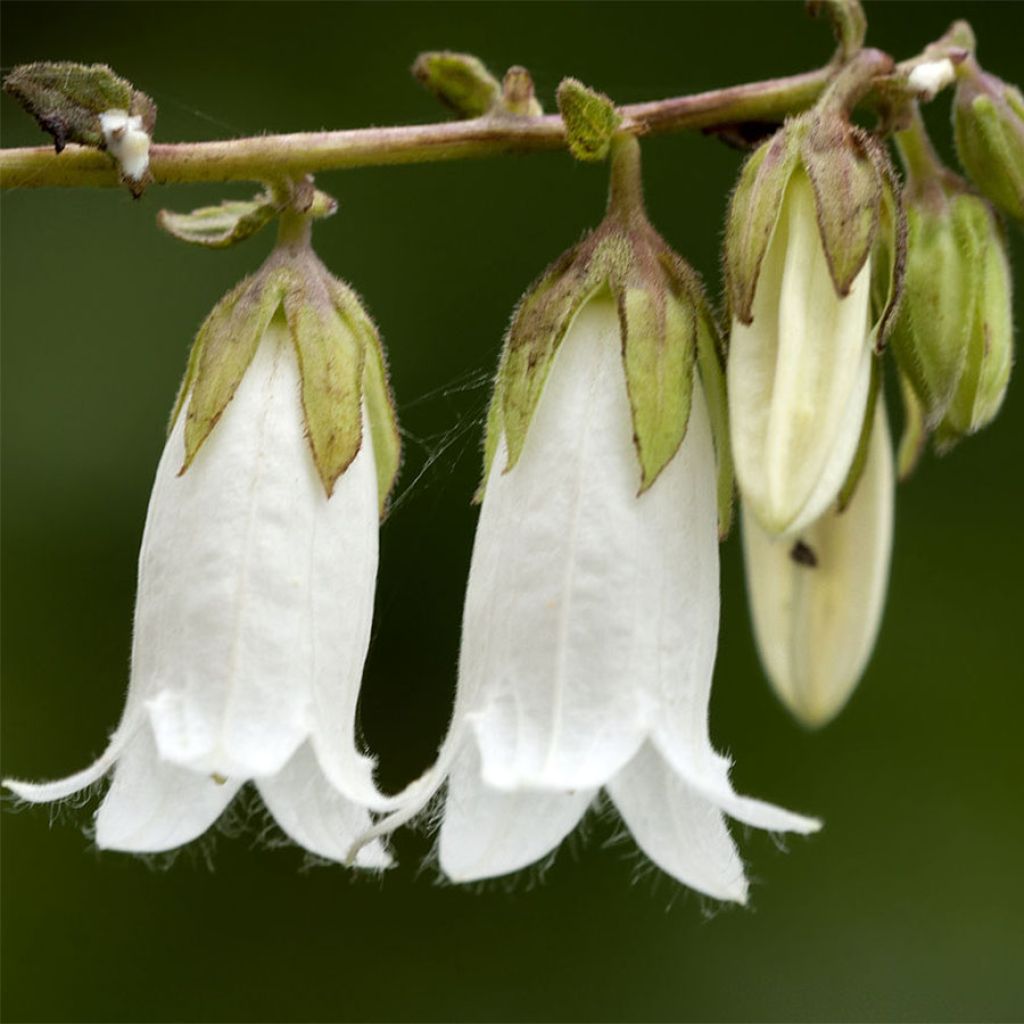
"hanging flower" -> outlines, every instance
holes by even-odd
[[[398,441],[377,333],[349,289],[330,277],[308,248],[308,226],[289,238],[282,226],[282,242],[262,270],[223,299],[200,330],[155,482],[141,548],[130,685],[124,715],[105,752],[90,768],[48,785],[8,780],[6,785],[27,802],[50,802],[77,792],[113,770],[113,780],[96,816],[96,843],[101,848],[150,853],[179,847],[208,830],[246,781],[252,781],[279,825],[297,844],[322,857],[342,859],[352,839],[370,824],[367,808],[383,801],[373,783],[373,762],[354,745],[355,709],[371,626],[378,553],[378,515],[397,469]],[[377,842],[360,852],[360,866],[383,868],[390,858]]]
[[[865,466],[848,505],[842,511],[831,510],[801,532],[797,540],[772,536],[744,509],[743,538],[752,621],[762,663],[778,696],[797,718],[812,728],[825,724],[843,708],[857,684],[872,653],[884,610],[892,546],[895,480],[891,442],[883,401],[877,400]]]
[[[447,776],[448,786],[439,839],[440,868],[456,882],[512,873],[554,851],[604,788],[640,846],[657,865],[683,883],[717,898],[744,902],[748,884],[724,815],[770,830],[814,831],[819,823],[736,794],[729,781],[730,762],[711,747],[707,719],[719,617],[718,528],[716,441],[725,448],[721,377],[710,320],[695,277],[655,234],[641,214],[636,140],[618,138],[613,148],[612,195],[608,219],[524,296],[509,332],[488,425],[487,472],[465,603],[456,705],[450,730],[435,767],[406,791],[406,807],[374,830],[388,831],[418,812]],[[600,263],[604,245],[617,255],[608,265]]]

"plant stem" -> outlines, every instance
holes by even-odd
[[[152,145],[149,170],[156,184],[268,180],[338,169],[477,158],[566,148],[563,120],[556,114],[536,117],[494,115],[456,122],[253,137],[226,141]],[[801,74],[680,97],[620,107],[624,131],[638,135],[722,127],[747,121],[781,122],[785,116],[810,107],[822,91],[835,68],[829,66]],[[49,187],[115,187],[121,182],[110,158],[105,152],[70,144],[59,156],[49,146],[0,150],[0,185],[4,188]]]

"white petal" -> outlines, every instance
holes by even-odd
[[[640,468],[634,447],[616,309],[606,293],[587,303],[568,332],[555,358],[517,466],[505,474],[506,450],[503,440],[490,473],[478,527],[466,596],[459,678],[459,702],[469,715],[482,751],[484,779],[498,788],[545,787],[561,790],[600,786],[636,752],[657,709],[645,684],[653,656],[646,633],[651,615],[661,618],[659,583],[648,578],[648,567],[660,557],[668,517],[675,532],[686,522],[684,510],[670,509],[672,483],[661,480],[639,499]]]
[[[741,492],[767,529],[775,533],[790,531],[822,512],[834,500],[854,454],[866,404],[865,353],[870,344],[870,259],[855,279],[848,295],[841,300],[836,294],[820,238],[810,182],[799,170],[790,181],[779,222],[763,262],[749,325],[733,322],[728,371],[733,450]]]
[[[134,734],[117,763],[112,784],[96,816],[96,841],[99,848],[141,853],[161,852],[175,848],[191,841],[206,831],[220,815],[240,788],[241,780],[233,779],[219,782],[208,774],[197,772],[160,760],[150,728],[142,727]]]
[[[257,786],[266,805],[283,831],[300,846],[319,856],[343,862],[352,842],[370,827],[371,821],[366,809],[336,792],[326,780],[309,743],[304,743],[277,775],[259,780]],[[356,859],[357,866],[369,868],[386,868],[392,861],[379,839],[361,848]]]
[[[848,508],[841,515],[831,511],[803,532],[799,539],[815,554],[816,566],[801,565],[792,558],[793,541],[770,538],[751,515],[744,513],[743,532],[752,619],[762,661],[780,697],[803,722],[820,726],[841,710],[862,674],[875,643],[885,601],[893,534],[894,472],[890,437],[883,404],[879,401],[865,471]]]
[[[820,821],[784,809],[760,800],[739,795],[734,790],[729,780],[730,761],[714,752],[709,758],[706,753],[707,747],[701,744],[686,744],[684,736],[665,728],[659,728],[654,734],[653,745],[673,770],[693,791],[714,804],[727,815],[753,827],[780,832],[786,831],[806,834],[818,831],[821,826]]]
[[[719,808],[687,785],[662,759],[650,745],[645,745],[637,755],[608,785],[608,792],[637,843],[647,856],[663,870],[684,884],[717,899],[746,903],[747,887],[743,866]]]
[[[486,785],[480,777],[480,759],[473,743],[468,743],[454,765],[449,781],[439,844],[439,857],[442,870],[453,881],[464,882],[500,876],[516,871],[545,857],[573,830],[596,795],[594,789],[571,792],[498,791]]]
[[[120,756],[126,744],[140,725],[144,725],[136,705],[130,700],[120,722],[103,753],[90,766],[66,778],[46,783],[34,783],[13,779],[5,779],[2,784],[23,800],[33,803],[43,803],[61,800],[86,788],[107,774]]]
[[[223,416],[184,475],[177,475],[184,459],[184,414],[180,416],[166,447],[155,482],[141,555],[132,687],[145,696],[161,755],[184,766],[225,776],[258,777],[277,773],[313,731],[325,748],[351,746],[355,699],[368,640],[377,555],[376,483],[369,440],[328,501],[316,472],[304,433],[296,358],[285,327],[273,322]]]

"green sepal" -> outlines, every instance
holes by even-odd
[[[855,493],[866,466],[869,453],[876,405],[881,387],[881,356],[872,356],[871,375],[864,419],[855,454],[850,469],[837,497],[837,508],[840,513],[846,510]]]
[[[506,338],[500,373],[496,385],[496,393],[501,393],[501,420],[508,450],[507,472],[515,466],[523,450],[527,432],[557,350],[577,313],[607,278],[601,259],[577,260],[578,252],[586,247],[585,243],[563,255],[523,297],[515,313]]]
[[[160,227],[179,240],[213,249],[227,248],[250,237],[272,221],[279,209],[275,200],[269,194],[263,194],[251,200],[237,201],[225,201],[218,205],[199,208],[187,213],[179,213],[162,209],[157,216],[157,222]]]
[[[356,293],[346,284],[328,275],[327,284],[333,305],[339,314],[358,335],[364,348],[364,362],[362,392],[372,441],[377,474],[380,510],[382,517],[387,510],[388,500],[401,467],[402,455],[401,437],[393,394],[390,385],[386,355],[378,330]]]
[[[645,287],[642,282],[628,281],[621,283],[613,281],[613,292],[618,308],[623,348],[623,361],[630,404],[635,445],[641,468],[640,494],[648,490],[678,450],[685,436],[691,407],[694,362],[696,346],[696,315],[692,304],[684,304],[663,287]]]
[[[494,459],[497,453],[504,427],[502,413],[503,395],[499,383],[503,378],[504,361],[506,357],[503,351],[488,408],[485,425],[483,451],[483,472],[481,480],[472,498],[472,504],[480,504],[483,500]]]
[[[497,105],[502,95],[502,86],[478,58],[470,54],[447,51],[432,51],[420,54],[412,66],[412,74],[448,108],[461,118],[473,118],[485,115]]]
[[[184,434],[185,458],[180,473],[187,470],[234,395],[289,285],[291,275],[284,267],[261,273],[245,280],[218,303],[198,332],[172,419],[172,424],[189,394]]]
[[[881,182],[877,243],[872,257],[871,284],[872,307],[875,317],[871,330],[872,343],[877,354],[883,352],[895,322],[903,295],[906,268],[908,227],[901,189],[891,165],[887,159],[879,167]]]
[[[331,496],[336,482],[356,457],[362,444],[362,394],[366,347],[360,335],[336,310],[322,274],[310,273],[296,281],[284,295],[284,308],[297,358],[301,384],[301,400],[307,436],[315,465],[327,496]]]
[[[897,475],[900,482],[905,481],[914,471],[925,449],[928,437],[928,432],[925,422],[923,407],[911,383],[904,375],[899,374],[900,390],[904,410],[902,435],[899,443],[897,457]]]
[[[778,221],[787,185],[799,159],[799,138],[803,131],[800,120],[788,124],[762,145],[748,158],[742,169],[730,201],[725,238],[725,266],[729,301],[731,314],[745,324],[752,322],[752,306],[762,263]]]
[[[3,89],[16,98],[36,120],[42,129],[53,137],[56,151],[60,154],[68,141],[94,147],[103,147],[104,138],[99,119],[100,114],[113,109],[123,110],[132,116],[140,116],[146,132],[152,135],[156,119],[156,106],[150,98],[103,64],[86,65],[70,62],[41,62],[17,66],[5,77]]]
[[[820,236],[835,288],[840,297],[846,296],[871,253],[878,230],[882,189],[876,160],[870,152],[870,141],[865,133],[838,116],[822,112],[811,118],[801,146],[801,158],[813,190]]]
[[[564,78],[557,89],[557,103],[565,126],[566,136],[570,151],[575,158],[582,161],[601,161],[608,155],[612,139],[621,122],[621,117],[610,98],[603,94],[589,88],[575,78]]]
[[[722,345],[713,321],[709,315],[702,311],[697,314],[697,366],[708,411],[715,449],[717,468],[717,499],[719,539],[724,540],[731,531],[734,503],[734,472],[731,449],[727,392]]]

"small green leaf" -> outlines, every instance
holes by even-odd
[[[297,354],[301,383],[301,396],[307,434],[315,465],[326,493],[329,498],[337,480],[356,457],[362,444],[362,386],[366,352],[362,339],[340,315],[332,303],[324,281],[307,277],[284,294],[284,308]]]
[[[377,471],[379,499],[381,515],[386,511],[388,499],[400,469],[402,457],[400,432],[393,395],[390,385],[385,351],[378,331],[358,296],[349,286],[335,278],[328,276],[327,284],[335,309],[360,339],[364,349],[363,391]]]
[[[286,271],[280,269],[267,273],[260,273],[244,281],[218,303],[199,330],[182,392],[189,386],[188,373],[194,374],[185,422],[185,458],[181,473],[187,470],[234,395],[283,297],[289,276]]]
[[[150,98],[103,64],[86,65],[70,62],[41,62],[15,67],[4,80],[4,90],[16,98],[37,121],[42,129],[52,136],[58,154],[69,141],[93,147],[103,146],[104,138],[99,119],[99,114],[112,110],[122,110],[133,116],[140,116],[146,132],[152,135],[156,117],[156,106]]]
[[[797,139],[802,130],[800,122],[791,122],[758,148],[745,163],[730,201],[725,240],[725,265],[731,314],[745,324],[751,323],[753,301],[762,263],[778,221],[786,188],[798,160]]]
[[[837,117],[820,114],[813,119],[801,147],[801,158],[812,186],[821,238],[835,288],[839,296],[846,296],[871,253],[878,231],[882,187],[875,161],[869,151],[870,142],[866,134]]]
[[[559,85],[557,95],[558,107],[564,122],[568,144],[573,157],[582,161],[601,161],[607,156],[613,136],[621,123],[621,117],[610,98],[589,88],[574,78],[565,78]]]
[[[446,51],[433,51],[420,54],[411,68],[415,77],[447,107],[461,118],[473,118],[482,116],[491,111],[500,100],[502,93],[502,86],[478,58],[470,54]]]
[[[734,474],[729,426],[729,419],[725,372],[722,360],[722,346],[712,319],[699,311],[697,318],[697,364],[710,421],[715,447],[717,466],[717,498],[719,538],[724,540],[730,532],[733,518]]]
[[[157,222],[160,227],[179,240],[209,248],[219,249],[229,247],[253,235],[271,221],[277,212],[277,205],[271,196],[264,194],[248,201],[225,201],[218,205],[200,208],[187,213],[178,213],[162,209],[157,216]]]
[[[696,319],[693,307],[682,303],[664,287],[625,286],[615,289],[623,338],[623,360],[631,409],[635,444],[641,467],[640,494],[649,489],[678,450],[684,439],[689,417],[696,342]]]

